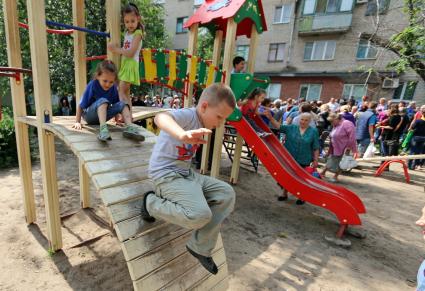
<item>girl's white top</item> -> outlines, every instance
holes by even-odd
[[[127,31],[125,34],[123,46],[124,51],[125,50],[129,50],[131,47],[131,46],[134,36],[139,35],[143,36],[142,35],[142,31],[140,29],[136,29],[132,34],[129,34]],[[141,61],[139,59],[140,51],[142,47],[142,41],[140,41],[140,43],[133,57],[133,59],[137,62]]]

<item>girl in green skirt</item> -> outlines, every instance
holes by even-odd
[[[138,7],[132,3],[125,6],[122,12],[122,15],[126,31],[125,32],[123,47],[122,48],[114,44],[109,44],[108,49],[114,53],[122,55],[121,65],[118,77],[120,81],[119,86],[119,94],[120,100],[126,102],[130,107],[131,112],[130,88],[131,84],[136,85],[140,85],[139,66],[139,57],[142,46],[142,40],[144,32],[144,28],[141,22],[141,17]]]

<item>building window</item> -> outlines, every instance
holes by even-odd
[[[363,96],[367,95],[367,85],[359,84],[345,84],[343,90],[342,98],[344,99],[348,99],[351,97],[353,97],[356,101],[360,101],[362,97]]]
[[[400,83],[399,87],[395,89],[393,97],[393,99],[400,100],[413,100],[414,95],[417,83],[418,82],[413,81],[410,81],[406,82]]]
[[[304,4],[303,15],[320,14],[328,14],[346,12],[351,12],[353,9],[354,0],[305,0]]]
[[[377,14],[377,6],[378,8],[377,2],[379,5],[379,14],[386,14],[387,11],[389,6],[390,0],[368,0],[368,2],[365,14],[366,16],[375,15]]]
[[[238,45],[236,49],[236,55],[239,56],[243,57],[245,60],[246,61],[248,60],[249,52],[249,45]]]
[[[332,60],[334,57],[336,45],[336,41],[315,41],[313,42],[308,42],[305,44],[304,59],[304,60],[308,61],[313,60]]]
[[[305,0],[304,2],[303,15],[309,15],[314,13],[316,4],[316,0]]]
[[[285,43],[273,43],[269,45],[268,62],[283,62],[284,59]]]
[[[268,88],[267,91],[268,98],[270,98],[272,100],[279,99],[281,94],[281,83],[271,83]]]
[[[359,42],[356,57],[358,59],[375,59],[378,51],[376,47],[371,44],[370,41],[361,39]]]
[[[188,30],[185,28],[183,28],[183,24],[188,20],[188,17],[180,17],[182,18],[177,18],[176,33],[186,33]]]
[[[306,101],[310,101],[319,100],[320,98],[322,86],[321,84],[302,84],[300,90],[300,98],[304,98]]]
[[[275,24],[284,23],[290,23],[290,19],[292,10],[292,5],[289,4],[287,5],[276,6],[275,9],[274,22]]]

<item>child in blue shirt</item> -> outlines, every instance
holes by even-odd
[[[99,140],[105,142],[111,138],[106,122],[108,120],[120,113],[123,115],[126,126],[122,136],[139,141],[143,141],[144,137],[139,131],[139,127],[131,122],[131,117],[128,104],[124,101],[120,101],[116,84],[117,76],[117,69],[113,62],[106,60],[98,64],[93,80],[89,82],[77,108],[76,115],[76,122],[72,127],[81,131],[81,116],[90,125],[100,124],[100,129],[98,137]]]
[[[149,164],[149,175],[155,186],[156,192],[145,192],[141,215],[144,220],[151,222],[156,218],[160,218],[168,222],[193,230],[191,239],[187,243],[187,249],[210,273],[217,274],[218,268],[212,258],[212,254],[218,238],[221,224],[234,208],[235,192],[229,184],[211,177],[198,174],[191,169],[191,161],[200,144],[205,144],[204,135],[211,133],[211,129],[218,127],[233,111],[236,105],[235,98],[230,88],[224,84],[215,83],[204,90],[196,107],[173,110],[157,114],[154,121],[161,130],[151,156]]]

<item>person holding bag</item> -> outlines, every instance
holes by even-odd
[[[351,121],[344,120],[342,114],[331,113],[327,119],[332,123],[333,128],[330,134],[331,143],[327,155],[326,153],[327,162],[325,167],[321,174],[324,178],[328,170],[334,172],[334,177],[329,179],[329,181],[334,182],[338,182],[338,177],[341,172],[340,163],[345,153],[349,150],[354,154],[357,154],[356,136],[356,132],[355,127]]]

